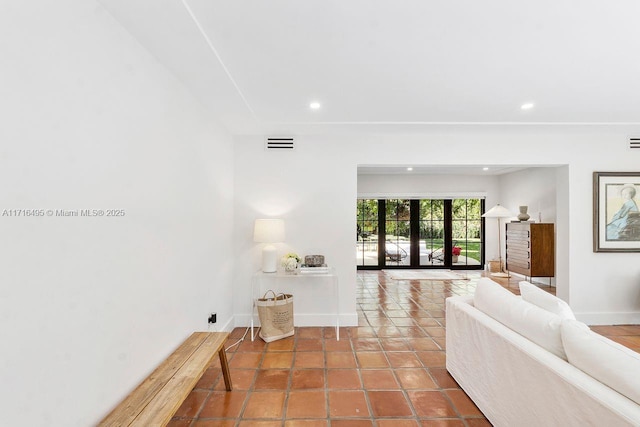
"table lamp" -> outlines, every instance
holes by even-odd
[[[284,241],[285,235],[284,221],[281,219],[256,219],[254,226],[254,242],[261,243],[266,243],[262,251],[262,271],[266,273],[272,273],[277,271],[277,256],[276,247],[272,244]]]
[[[514,216],[510,211],[503,207],[499,204],[498,204],[481,216],[487,218],[496,218],[498,222],[498,236],[499,258],[500,272],[491,273],[491,276],[507,278],[511,276],[503,271],[503,266],[501,256],[501,238],[500,231],[501,227],[500,218],[507,218]]]

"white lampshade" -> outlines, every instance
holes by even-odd
[[[507,218],[515,216],[508,210],[499,204],[497,204],[484,214],[483,213],[482,217],[491,218]]]
[[[284,220],[280,219],[256,219],[254,226],[254,242],[263,243],[274,243],[283,242],[285,238]]]
[[[266,243],[262,252],[262,271],[266,273],[273,273],[277,271],[277,256],[276,247],[271,244],[284,241],[285,236],[284,221],[281,219],[256,219],[254,226],[254,241],[260,243]]]

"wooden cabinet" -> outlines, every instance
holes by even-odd
[[[506,224],[506,260],[507,270],[512,272],[521,274],[528,277],[555,277],[555,257],[554,224],[550,223],[540,223],[512,222]]]

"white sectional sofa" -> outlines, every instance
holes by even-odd
[[[530,284],[520,286],[523,297],[519,297],[487,278],[479,280],[475,295],[450,297],[446,302],[446,368],[494,426],[516,427],[539,426],[608,426],[640,426],[640,355],[589,330],[587,326],[575,320],[569,307],[561,300]]]

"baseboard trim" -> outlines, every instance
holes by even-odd
[[[336,314],[294,314],[294,325],[304,327],[335,327],[336,321]],[[356,311],[355,313],[341,313],[339,317],[341,327],[349,327],[358,326],[358,319]],[[251,320],[251,316],[248,314],[240,314],[234,316],[234,327],[245,327],[250,326]],[[254,315],[254,324],[259,325],[258,315]]]
[[[617,325],[640,324],[640,312],[574,312],[575,315],[578,320],[587,324],[588,325]]]
[[[518,277],[525,281],[529,281],[531,283],[545,286],[556,287],[556,281],[554,277],[550,278],[546,277],[527,277],[521,274],[509,271],[509,274],[513,276]]]

